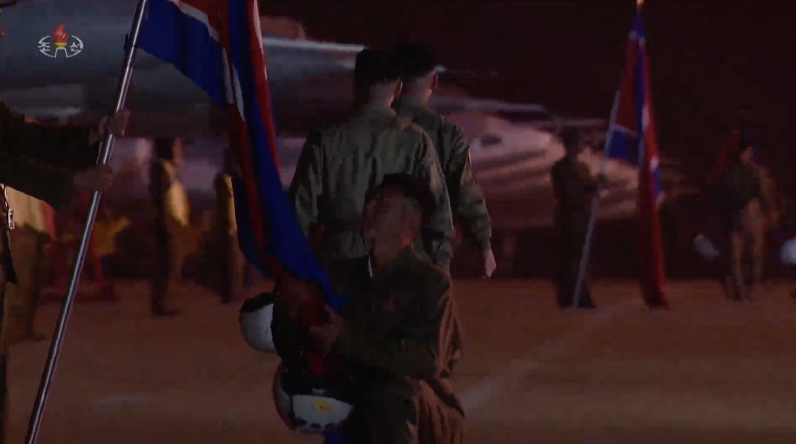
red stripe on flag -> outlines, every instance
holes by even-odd
[[[279,176],[279,166],[276,145],[275,132],[272,115],[270,95],[266,71],[266,66],[263,47],[258,37],[257,29],[261,26],[260,24],[257,4],[257,0],[249,0],[248,4],[249,18],[249,36],[251,53],[251,58],[254,70],[254,78],[258,103],[260,104],[261,118],[266,131],[269,148],[276,171]]]
[[[651,83],[647,57],[643,61],[644,99],[648,117],[643,136],[645,145],[643,166],[639,174],[640,255],[641,269],[641,286],[645,301],[650,306],[668,306],[664,295],[665,275],[662,239],[656,191],[655,177],[652,163],[658,156],[658,148],[652,111]]]

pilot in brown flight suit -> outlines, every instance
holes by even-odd
[[[464,411],[452,387],[453,369],[461,354],[462,342],[451,278],[445,270],[434,265],[413,248],[425,222],[435,211],[435,198],[427,185],[407,174],[384,175],[382,183],[367,195],[361,233],[371,246],[368,257],[335,260],[330,275],[336,288],[346,291],[352,298],[345,319],[329,309],[330,323],[310,328],[310,334],[319,350],[336,359],[342,359],[356,383],[354,410],[345,425],[350,444],[459,444],[463,442]],[[317,286],[294,279],[281,282],[281,293],[275,307],[274,340],[291,341],[299,336],[287,332],[298,322],[296,305],[315,296]],[[279,350],[298,350],[302,346],[297,343],[276,343]]]

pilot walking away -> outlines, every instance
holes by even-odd
[[[305,235],[322,231],[323,237],[317,240],[318,251],[325,262],[366,256],[369,250],[359,231],[367,192],[375,187],[386,174],[407,173],[428,184],[437,202],[436,210],[424,230],[424,249],[436,264],[448,270],[452,253],[452,244],[455,234],[445,179],[432,142],[421,128],[397,116],[391,105],[401,89],[399,65],[392,52],[365,49],[357,55],[354,77],[357,109],[354,116],[342,123],[320,127],[311,132],[303,148],[289,191],[289,198]]]
[[[490,277],[497,267],[491,245],[491,225],[483,191],[477,182],[471,165],[469,144],[461,128],[430,108],[428,104],[431,97],[438,84],[439,78],[436,71],[437,61],[435,55],[427,48],[420,45],[403,44],[396,47],[396,54],[402,67],[402,78],[403,86],[400,98],[393,103],[393,107],[399,116],[408,118],[423,129],[429,136],[432,141],[444,174],[452,209],[457,226],[463,226],[467,235],[475,244],[483,260],[481,271],[483,277]]]
[[[593,177],[587,165],[577,158],[586,145],[577,128],[567,128],[562,133],[562,139],[565,149],[565,156],[552,166],[551,179],[557,204],[555,220],[559,233],[559,248],[560,260],[558,276],[556,280],[558,304],[561,309],[573,307],[574,303],[576,286],[591,213],[592,200],[599,192],[600,184],[606,182],[603,176]],[[588,273],[584,273],[578,307],[589,308],[596,308],[591,295],[588,279]]]

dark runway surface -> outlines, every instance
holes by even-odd
[[[788,295],[792,284],[768,284],[753,303],[737,304],[724,300],[716,284],[706,281],[672,281],[668,287],[673,309],[668,312],[649,312],[642,304],[634,282],[596,282],[594,292],[600,310],[580,313],[561,312],[554,308],[552,287],[543,281],[511,281],[457,281],[459,310],[466,333],[465,352],[455,383],[467,409],[468,443],[709,444],[796,443],[796,304]],[[253,352],[239,337],[236,306],[222,306],[209,290],[188,286],[182,301],[186,315],[176,319],[156,320],[148,318],[147,284],[143,281],[119,282],[120,303],[79,303],[75,309],[39,440],[40,444],[213,443],[316,443],[320,439],[292,434],[277,418],[269,389],[278,358]],[[11,441],[22,443],[49,342],[16,345],[11,354]],[[43,307],[38,330],[52,332],[59,307],[50,305]]]

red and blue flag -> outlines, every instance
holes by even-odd
[[[174,66],[207,93],[211,101],[229,111],[230,148],[234,162],[232,177],[240,247],[246,258],[263,272],[277,276],[286,271],[300,278],[319,282],[325,291],[328,304],[339,311],[346,301],[332,291],[329,279],[300,227],[283,189],[279,171],[264,49],[257,0],[150,0],[138,43],[139,48]]]
[[[654,307],[667,306],[664,292],[665,274],[660,222],[658,212],[658,205],[663,195],[658,173],[659,154],[653,118],[649,70],[645,46],[645,35],[640,13],[636,13],[629,37],[623,77],[616,95],[606,143],[605,152],[607,157],[625,161],[637,166],[639,170],[639,238],[641,287],[646,303]]]

